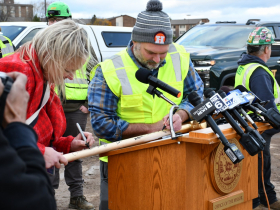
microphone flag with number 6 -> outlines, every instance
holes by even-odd
[[[220,95],[216,93],[211,89],[207,89],[204,94],[207,98],[209,98],[211,102],[212,102],[216,109],[215,113],[217,114],[224,111],[228,109],[228,107],[224,100],[222,99]],[[211,93],[213,94],[210,94]]]

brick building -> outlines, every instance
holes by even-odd
[[[112,24],[112,26],[129,27],[133,27],[134,26],[136,22],[136,18],[126,15],[122,15],[120,16],[109,18],[108,19]]]
[[[203,18],[201,19],[185,19],[171,20],[171,24],[173,31],[173,36],[177,38],[192,27],[202,22],[205,23],[209,22],[209,19],[207,18]]]
[[[16,4],[15,5],[14,0],[4,0],[0,1],[0,21],[31,21],[33,17],[33,5],[31,4]]]

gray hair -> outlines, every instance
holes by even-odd
[[[271,48],[271,44],[267,44],[269,45],[247,45],[247,53],[250,55],[260,56],[261,55],[264,53],[265,47],[269,47],[270,50]]]
[[[90,42],[86,31],[72,20],[63,20],[52,25],[38,32],[34,37],[31,42],[26,43],[18,50],[20,53],[20,57],[22,61],[25,61],[24,56],[27,55],[33,63],[36,69],[34,57],[34,53],[36,53],[38,57],[39,62],[43,72],[44,78],[46,80],[53,84],[58,88],[58,92],[62,92],[63,96],[65,96],[65,92],[63,87],[64,85],[64,80],[63,76],[66,69],[70,66],[77,69],[71,69],[71,71],[81,70],[81,69],[85,62],[90,56]],[[83,71],[80,71],[80,74],[83,75]]]

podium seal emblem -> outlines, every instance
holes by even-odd
[[[242,160],[240,163],[234,164],[232,162],[227,156],[224,151],[224,147],[222,143],[220,143],[218,147],[212,152],[210,168],[210,171],[212,183],[216,191],[220,194],[224,195],[229,193],[232,192],[237,185],[241,176],[242,168]],[[242,151],[241,147],[238,141],[234,138],[228,141],[231,143],[233,143],[240,149],[238,150]]]

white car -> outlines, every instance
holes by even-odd
[[[26,42],[31,40],[38,31],[48,26],[47,25],[47,24],[43,22],[1,22],[0,25],[3,35],[9,38],[13,43],[16,48],[17,49]]]
[[[93,48],[97,57],[98,61],[102,61],[105,59],[110,57],[125,48],[126,48],[131,38],[132,27],[122,27],[108,26],[86,25],[80,25],[85,29],[89,36],[90,41]],[[2,29],[3,35],[11,39],[16,49],[17,49],[26,42],[31,40],[38,31],[48,26],[46,22],[1,22],[0,26]]]

